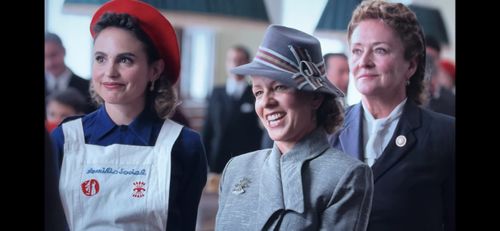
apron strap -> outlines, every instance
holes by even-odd
[[[156,140],[155,146],[154,147],[156,152],[162,152],[166,151],[170,153],[172,148],[180,133],[183,127],[183,126],[169,119],[166,119],[163,124],[159,134]]]
[[[161,210],[159,218],[161,219],[161,223],[166,227],[168,215],[169,201],[170,184],[171,176],[171,169],[172,161],[171,163],[172,149],[174,144],[178,138],[183,126],[176,123],[168,119],[166,119],[163,124],[159,134],[156,141],[154,148],[154,152],[158,154],[156,166],[156,171],[158,175],[162,175],[162,172],[166,172],[166,177],[160,177],[159,185],[158,187],[165,189],[165,193],[161,196],[163,198],[164,204],[150,204],[156,212]],[[167,209],[164,209],[165,205]]]
[[[62,124],[62,128],[64,136],[65,141],[64,148],[64,153],[67,153],[67,148],[77,148],[85,145],[84,133],[83,130],[82,119],[80,118]]]

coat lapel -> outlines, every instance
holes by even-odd
[[[345,119],[345,124],[343,129],[339,136],[341,146],[343,151],[348,154],[358,159],[362,160],[363,158],[362,129],[361,125],[362,117],[362,110],[361,103],[357,103],[359,104],[354,105],[347,117]]]
[[[255,230],[261,230],[267,222],[270,217],[278,210],[284,209],[283,193],[281,180],[280,167],[280,155],[281,155],[276,146],[274,146],[271,152],[265,161],[261,172],[259,190],[258,202],[258,207],[257,211],[259,211],[257,218]]]
[[[421,112],[417,105],[410,100],[408,100],[406,104],[398,125],[386,148],[384,150],[382,154],[372,167],[372,169],[374,176],[374,183],[386,172],[406,156],[412,149],[416,142],[416,137],[414,134],[414,130],[420,126]],[[403,135],[406,139],[406,144],[401,147],[396,145],[396,138]]]
[[[269,222],[269,218],[277,218],[277,216],[272,216],[276,211],[283,210],[291,210],[300,214],[304,212],[304,201],[302,169],[304,162],[315,158],[325,152],[330,146],[327,139],[326,133],[321,129],[317,129],[295,145],[292,150],[282,156],[275,144],[270,154],[263,166],[259,190],[258,209],[259,213],[256,224],[257,224],[256,230],[262,230],[265,225]]]

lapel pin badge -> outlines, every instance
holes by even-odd
[[[245,192],[245,188],[248,188],[251,181],[249,178],[245,177],[238,182],[240,183],[235,184],[234,189],[233,187],[232,193],[237,195],[241,194]]]
[[[402,147],[406,145],[407,140],[405,136],[404,135],[400,135],[396,138],[395,142],[398,147]]]

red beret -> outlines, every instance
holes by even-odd
[[[455,64],[454,64],[450,61],[446,60],[442,60],[439,62],[440,68],[441,68],[450,75],[453,80],[454,82],[455,80],[455,75],[456,73]]]
[[[137,0],[111,0],[100,7],[94,14],[91,21],[90,28],[91,33],[94,40],[96,35],[93,30],[95,25],[99,20],[103,14],[108,12],[115,13],[126,13],[138,19],[141,28],[150,38],[152,40],[165,64],[165,72],[173,85],[178,80],[180,69],[180,54],[175,31],[169,21],[156,9],[150,5]]]

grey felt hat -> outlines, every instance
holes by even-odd
[[[261,76],[269,78],[303,91],[321,92],[335,95],[338,97],[343,97],[344,93],[326,79],[325,66],[322,56],[320,42],[314,37],[301,31],[295,29],[277,25],[272,25],[267,28],[262,42],[252,62],[231,69],[231,73],[242,75]]]

